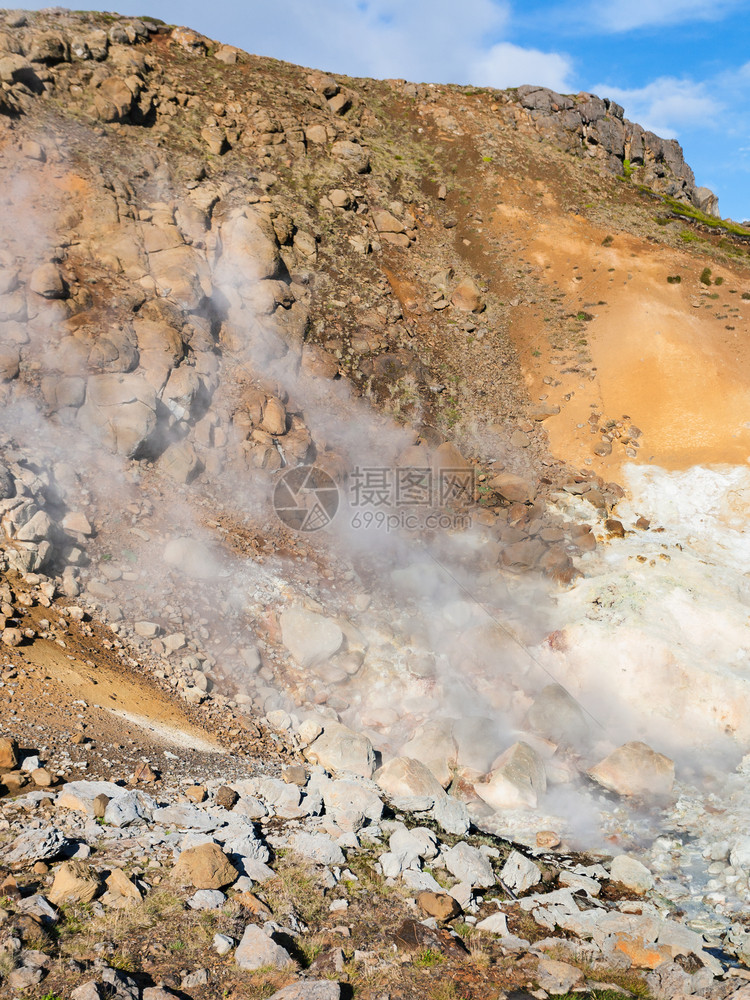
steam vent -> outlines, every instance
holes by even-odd
[[[0,15],[0,1000],[491,1000],[535,997],[750,998],[750,549],[750,231],[719,216],[716,197],[697,183],[678,143],[640,127],[606,96],[347,78],[276,61],[150,18],[53,9]]]

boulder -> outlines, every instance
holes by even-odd
[[[55,827],[44,827],[34,830],[29,830],[14,839],[2,852],[2,860],[5,865],[11,865],[29,862],[46,861],[58,857],[66,848],[69,842],[64,832]]]
[[[458,902],[449,894],[423,891],[416,896],[418,906],[426,916],[435,918],[440,921],[447,921],[453,919],[461,914],[462,909]]]
[[[636,859],[626,855],[619,855],[613,859],[610,869],[610,876],[612,880],[620,883],[637,892],[645,892],[654,887],[654,878],[648,868]]]
[[[485,307],[481,292],[473,279],[469,277],[465,277],[456,287],[451,297],[451,302],[455,308],[467,312],[481,312]]]
[[[389,761],[375,774],[374,779],[380,788],[392,799],[407,799],[414,798],[427,799],[427,809],[439,798],[444,797],[445,793],[442,786],[432,773],[421,761],[407,757],[398,757]]]
[[[366,173],[370,167],[370,159],[367,150],[358,144],[348,140],[340,140],[332,144],[331,151],[332,156],[357,173]]]
[[[583,983],[584,975],[580,969],[568,963],[543,957],[538,962],[536,979],[540,988],[553,995],[568,994]]]
[[[670,794],[674,783],[674,762],[666,756],[655,751],[643,742],[630,742],[618,748],[588,772],[590,777],[607,789],[620,795],[633,796],[665,796]]]
[[[156,428],[157,421],[156,412],[157,400],[153,387],[140,374],[103,374],[90,376],[88,381],[86,402],[79,412],[84,427],[90,432],[99,433],[109,448],[128,457],[134,457]]]
[[[501,870],[500,877],[505,885],[517,893],[522,893],[540,882],[542,878],[541,870],[533,861],[517,851],[512,850]]]
[[[308,761],[322,765],[326,770],[337,772],[350,772],[365,778],[370,778],[375,768],[375,757],[372,744],[368,738],[337,722],[326,722],[322,733],[305,749],[304,754]]]
[[[173,871],[173,876],[180,884],[193,886],[198,889],[220,889],[233,883],[238,877],[239,872],[216,843],[205,843],[181,852]]]
[[[531,730],[559,744],[574,746],[586,741],[589,729],[586,717],[580,705],[564,688],[556,684],[551,684],[542,689],[535,699],[526,716],[526,726]]]
[[[7,770],[16,768],[19,762],[18,755],[18,748],[15,740],[9,737],[0,737],[0,769]]]
[[[253,971],[261,968],[268,967],[283,969],[290,967],[294,964],[290,955],[284,948],[277,944],[258,926],[251,924],[246,926],[243,936],[235,952],[235,962],[240,969],[246,971]]]
[[[496,878],[489,860],[480,850],[469,845],[464,842],[460,842],[443,853],[447,869],[461,882],[480,887],[490,887],[495,884]]]
[[[536,488],[531,482],[524,478],[507,472],[503,472],[492,478],[489,482],[489,487],[506,500],[513,503],[525,503],[533,501],[536,495]]]
[[[84,812],[91,818],[95,818],[95,801],[99,795],[104,796],[109,800],[123,794],[123,788],[111,782],[105,781],[73,781],[64,785],[56,801],[57,808]]]
[[[62,903],[88,903],[98,894],[101,884],[100,878],[95,869],[85,863],[76,861],[66,861],[56,869],[53,884],[47,895],[48,899],[54,906],[58,906]]]
[[[388,211],[374,211],[372,214],[374,224],[379,233],[386,233],[397,234],[406,232],[406,226],[398,219]]]
[[[301,832],[293,833],[289,841],[289,846],[291,850],[307,859],[323,865],[344,865],[345,857],[340,847],[329,837],[324,834]]]
[[[543,760],[537,752],[525,742],[517,742],[499,757],[485,780],[475,782],[474,787],[480,798],[497,811],[508,808],[536,808],[539,798],[546,790],[546,774]]]
[[[46,299],[61,299],[66,297],[66,285],[58,266],[53,263],[45,263],[34,269],[29,281],[29,286],[32,291]]]
[[[433,720],[423,724],[415,731],[411,738],[401,749],[403,756],[418,759],[432,772],[443,788],[447,788],[452,780],[457,758],[457,746],[452,734],[452,724],[450,720]]]
[[[341,647],[344,638],[342,630],[336,622],[316,613],[301,608],[293,607],[282,612],[280,616],[281,634],[283,644],[298,663],[304,668],[320,664],[334,655]]]

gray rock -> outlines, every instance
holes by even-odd
[[[155,802],[150,796],[138,790],[131,790],[117,796],[107,804],[104,816],[105,823],[118,828],[141,824],[152,819]]]
[[[139,1000],[140,990],[135,980],[120,970],[105,968],[101,973],[101,979],[104,986],[104,996],[113,1000]]]
[[[324,834],[318,834],[299,832],[292,835],[289,841],[289,846],[296,853],[317,863],[327,865],[340,865],[345,863],[345,857],[340,847],[329,837]]]
[[[191,909],[198,910],[214,910],[219,908],[223,905],[227,898],[225,894],[219,890],[201,889],[188,899],[188,905]]]
[[[254,835],[252,831],[240,834],[224,841],[223,850],[234,858],[239,863],[241,867],[246,868],[247,862],[251,860],[263,863],[269,860],[270,854],[268,847]]]
[[[215,933],[213,940],[213,948],[219,956],[223,956],[229,953],[232,949],[234,945],[233,939],[227,935],[219,933]]]
[[[277,944],[258,926],[251,924],[246,927],[242,938],[235,952],[235,961],[238,967],[245,971],[251,971],[268,966],[281,969],[290,967],[295,963],[289,954],[284,948]]]
[[[92,980],[79,986],[70,993],[70,1000],[103,1000],[104,995],[103,990],[96,982]]]
[[[40,829],[28,831],[15,839],[3,853],[3,863],[7,865],[13,865],[26,862],[50,860],[62,854],[69,842],[64,833],[56,827],[48,827]]]
[[[445,862],[449,871],[462,882],[481,887],[489,887],[495,884],[496,878],[487,857],[478,849],[461,842],[444,853]]]
[[[341,1000],[341,989],[340,984],[329,980],[319,980],[315,981],[307,980],[291,984],[273,994],[270,1000]]]
[[[204,831],[216,830],[223,822],[202,809],[182,803],[153,809],[153,821],[166,826]]]
[[[519,852],[514,850],[509,855],[500,873],[501,880],[507,887],[518,893],[526,892],[530,888],[539,883],[542,877],[541,871],[535,863]]]
[[[575,987],[581,984],[584,978],[583,972],[571,964],[547,958],[540,958],[537,970],[537,981],[540,987],[553,995],[568,994]]]
[[[466,835],[470,828],[470,819],[467,804],[452,796],[444,795],[436,800],[432,812],[434,819],[445,832],[460,836]]]

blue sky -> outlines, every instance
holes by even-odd
[[[350,75],[406,78],[411,80],[505,87],[527,83],[543,84],[569,93],[585,90],[614,98],[624,105],[627,117],[662,135],[680,139],[698,181],[719,194],[721,214],[741,221],[750,218],[750,0],[580,0],[575,4],[543,0],[285,0],[137,0],[122,0],[117,10],[124,14],[150,14],[171,23],[187,24],[211,37],[256,53]],[[30,2],[26,7],[37,10],[46,4]]]

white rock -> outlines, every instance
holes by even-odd
[[[339,865],[345,863],[345,857],[339,846],[329,837],[324,834],[314,834],[302,832],[297,832],[290,837],[289,846],[294,852],[320,864],[329,865]]]
[[[367,778],[372,776],[375,764],[375,757],[372,744],[367,737],[354,731],[339,723],[327,720],[324,725],[323,733],[306,748],[304,755],[309,762],[319,764],[327,770],[337,772],[347,772]]]
[[[455,797],[445,794],[436,800],[432,812],[434,819],[445,832],[460,836],[466,835],[470,828],[470,818],[467,805]]]
[[[232,938],[226,935],[219,933],[215,933],[213,940],[213,945],[214,949],[219,956],[223,956],[229,953],[232,949],[234,942]]]
[[[524,892],[541,881],[542,873],[538,866],[533,861],[514,849],[509,855],[500,873],[501,880],[507,887],[518,893]]]
[[[539,798],[546,790],[546,774],[543,760],[537,752],[525,742],[516,742],[495,761],[486,781],[477,781],[474,785],[475,791],[490,807],[497,811],[516,808],[536,808]]]
[[[66,784],[62,789],[56,801],[56,807],[84,812],[93,819],[94,815],[94,801],[98,795],[104,795],[111,799],[123,794],[123,788],[111,782],[105,781],[74,781]]]
[[[196,910],[214,910],[219,908],[223,905],[227,898],[225,894],[219,890],[201,889],[188,899],[187,903],[190,908]]]
[[[624,854],[614,858],[610,867],[610,876],[612,880],[620,882],[629,888],[639,892],[644,892],[652,888],[654,884],[654,878],[648,868],[636,859]]]
[[[243,936],[235,952],[235,962],[240,969],[247,971],[252,971],[268,966],[275,968],[287,968],[294,964],[292,958],[284,948],[277,944],[256,925],[251,924],[246,926]]]
[[[428,768],[417,759],[405,757],[398,757],[392,759],[376,772],[374,778],[379,787],[393,800],[416,798],[426,800],[428,809],[432,806],[437,798],[442,798],[445,793],[441,784]]]
[[[310,667],[323,662],[337,653],[343,642],[343,632],[337,623],[318,614],[301,608],[296,607],[285,610],[280,616],[282,643],[301,667]]]
[[[508,934],[507,917],[503,912],[497,912],[484,919],[476,924],[478,930],[505,936]]]
[[[443,854],[447,868],[456,878],[473,886],[488,887],[495,885],[496,879],[489,861],[481,851],[461,841]]]

